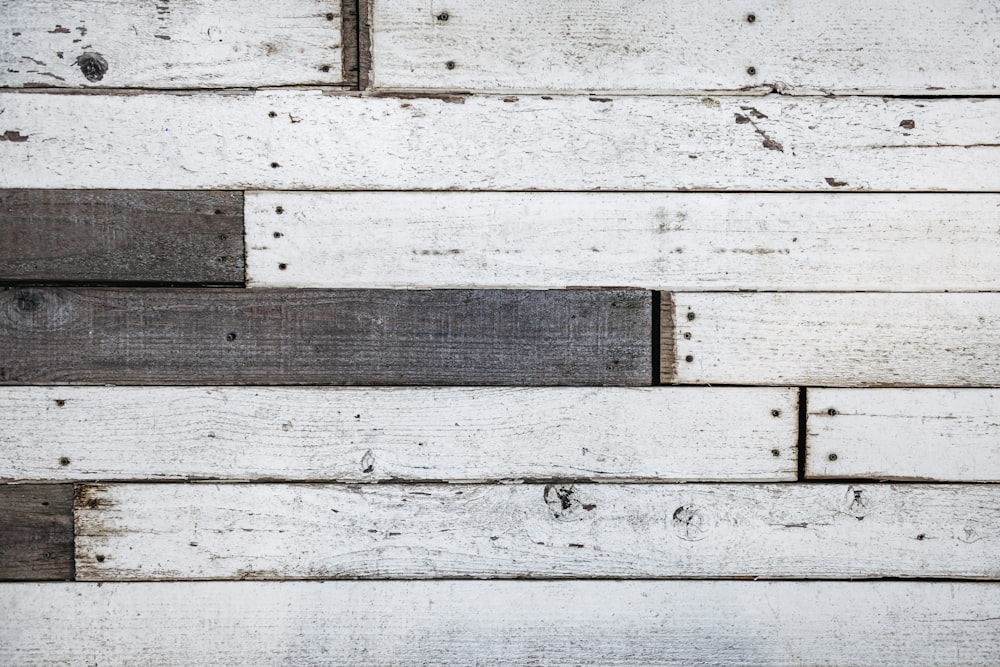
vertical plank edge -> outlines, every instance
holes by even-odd
[[[666,292],[660,292],[659,331],[659,338],[660,352],[659,356],[660,372],[660,383],[666,384],[674,382],[676,378],[676,355],[674,309],[674,302],[672,293]]]

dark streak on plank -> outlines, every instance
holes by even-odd
[[[0,384],[82,383],[153,384],[524,385],[649,385],[651,358],[651,293],[641,290],[447,290],[413,291],[401,290],[222,289],[6,288],[0,291]]]
[[[0,485],[0,580],[72,580],[74,573],[73,484],[49,484],[19,485]]]
[[[342,59],[342,81],[357,90],[359,77],[359,61],[358,40],[359,36],[358,5],[358,0],[341,0],[341,27]]]
[[[211,284],[242,285],[245,275],[243,239],[243,192],[82,190],[0,190],[0,281],[46,283],[69,282]]]
[[[674,309],[672,294],[667,292],[660,292],[660,330],[659,334],[660,346],[660,382],[666,384],[674,382],[676,373],[676,359]]]
[[[358,90],[367,90],[369,86],[369,76],[372,65],[371,30],[371,0],[357,0],[358,30],[357,34],[358,64]]]

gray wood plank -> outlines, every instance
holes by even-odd
[[[74,578],[73,484],[47,485],[32,485],[0,485],[0,580],[61,580]]]
[[[477,385],[643,385],[651,383],[651,292],[625,289],[549,291],[479,290],[392,291],[386,290],[31,288],[6,287],[0,293],[0,384],[92,383],[139,384],[212,384]]]

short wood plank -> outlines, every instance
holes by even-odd
[[[461,90],[503,92],[651,92],[672,94],[704,91],[777,92],[797,94],[997,94],[1000,77],[1000,16],[992,5],[976,0],[959,0],[945,4],[931,0],[885,0],[876,3],[854,0],[820,3],[809,0],[762,0],[749,4],[684,0],[665,6],[640,0],[589,0],[480,2],[476,0],[374,0],[374,81],[376,88],[423,90]]]
[[[781,388],[416,388],[412,389],[121,387],[0,387],[0,438],[9,457],[0,461],[0,480],[130,480],[191,479],[314,480],[368,482],[395,480],[489,481],[527,479],[792,481],[796,478],[797,390]]]
[[[511,581],[343,582],[220,582],[65,584],[11,584],[0,587],[0,628],[8,657],[18,665],[83,664],[126,667],[137,664],[226,666],[236,664],[370,666],[393,665],[619,665],[624,666],[761,665],[933,665],[979,667],[1000,662],[1000,589],[995,584],[938,582],[590,581],[536,582]]]
[[[6,288],[0,292],[0,337],[6,342],[0,355],[0,384],[301,384],[645,385],[651,383],[651,293],[638,290],[512,291],[247,290],[235,289]]]
[[[221,5],[210,0],[177,0],[137,5],[127,0],[0,0],[0,12],[4,17],[4,29],[0,34],[0,86],[181,88],[251,87],[286,85],[328,85],[342,82],[340,3],[318,3],[311,0],[242,0]]]
[[[77,190],[0,190],[0,235],[5,241],[0,247],[0,281],[58,282],[62,281],[242,284],[244,280],[243,193],[235,192]]]
[[[409,578],[709,578],[732,577],[793,578],[939,577],[1000,580],[1000,486],[965,485],[725,484],[670,485],[558,484],[544,485],[447,485],[161,484],[85,485],[76,504],[77,574],[81,580]]]
[[[0,484],[0,580],[59,580],[72,579],[74,575],[73,488],[71,484],[50,485],[38,484],[20,485]],[[8,453],[4,446],[4,459]]]
[[[674,351],[677,356],[661,355],[662,379],[665,383],[834,386],[995,386],[1000,384],[1000,360],[995,353],[1000,327],[1000,293],[950,294],[818,293],[810,294],[754,293],[674,293],[672,306],[665,300],[675,323],[672,330],[662,330],[663,350]]]
[[[1000,290],[998,217],[1000,197],[992,194],[899,194],[549,193],[251,192],[246,197],[248,284],[255,286],[316,287],[545,288],[630,285],[669,290],[870,291],[959,291]]]
[[[1000,99],[753,98],[669,97],[508,96],[376,97],[295,90],[223,95],[193,94],[88,95],[0,93],[0,165],[0,187],[46,188],[364,190],[771,190],[1000,191]]]
[[[816,389],[809,392],[809,399],[806,471],[810,478],[839,478],[920,479],[944,481],[999,482],[1000,476],[1000,391],[988,389]]]

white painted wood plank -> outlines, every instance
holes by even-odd
[[[797,391],[793,389],[696,388],[386,388],[10,387],[0,389],[0,480],[146,480],[208,478],[235,480],[331,480],[361,482],[404,480],[491,481],[512,479],[685,480],[779,481],[796,479]]]
[[[171,665],[453,665],[717,665],[941,665],[978,667],[1000,661],[1000,588],[995,584],[931,582],[813,582],[605,581],[527,582],[523,581],[343,582],[220,582],[68,584],[0,584],[0,632],[7,656],[17,665],[96,664],[108,667],[142,664]]]
[[[922,291],[1000,290],[1000,196],[992,194],[905,194],[541,193],[255,192],[246,194],[247,281],[253,286],[427,288],[495,287],[532,288],[629,285],[665,290],[740,290],[807,291],[823,290]]]
[[[0,186],[11,188],[349,189],[596,190],[734,189],[739,190],[929,190],[1000,191],[1000,99],[983,99],[770,98],[544,97],[453,97],[426,99],[362,97],[318,91],[273,91],[243,94],[184,94],[91,95],[0,93]]]
[[[840,0],[820,4],[812,0],[759,0],[753,3],[681,1],[665,5],[637,0],[595,0],[548,2],[513,0],[495,3],[472,0],[373,0],[373,84],[378,88],[458,90],[506,92],[547,91],[657,92],[672,93],[712,90],[800,93],[931,94],[995,94],[1000,80],[1000,14],[993,3],[976,0],[954,0],[945,4],[934,0]]]
[[[1000,384],[1000,358],[996,354],[996,342],[1000,333],[1000,293],[954,294],[817,293],[813,294],[754,293],[750,294],[676,293],[673,309],[664,298],[665,322],[673,315],[674,329],[663,329],[662,381],[683,384],[805,385],[812,386],[994,386]]]
[[[1000,391],[988,389],[811,389],[808,398],[807,476],[815,478],[864,478],[994,482],[1000,481]]]
[[[298,84],[339,84],[342,79],[340,3],[319,3],[314,0],[242,0],[222,4],[208,0],[177,0],[139,4],[125,0],[0,0],[0,13],[4,18],[4,27],[0,34],[0,86],[207,88],[228,86],[251,87]]]
[[[526,577],[677,578],[753,577],[772,578],[942,577],[1000,579],[1000,486],[962,485],[864,485],[646,484],[456,485],[114,484],[81,486],[76,503],[76,573],[79,580],[350,578]]]

